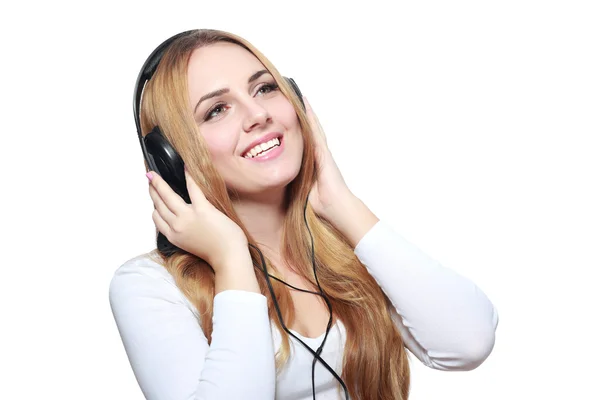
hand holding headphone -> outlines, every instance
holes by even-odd
[[[190,175],[185,170],[186,189],[190,196],[191,203],[186,203],[178,194],[173,191],[162,177],[153,171],[147,174],[150,181],[150,194],[155,206],[152,216],[155,225],[170,243],[208,262],[216,272],[227,264],[227,257],[233,254],[239,254],[240,250],[246,250],[248,246],[248,240],[243,230],[234,222],[207,200],[203,192]]]

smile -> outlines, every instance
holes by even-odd
[[[276,138],[269,141],[260,145],[261,147],[257,146],[247,153],[243,158],[249,161],[258,162],[262,162],[272,160],[276,158],[281,155],[284,149],[284,142],[283,137],[279,138]]]

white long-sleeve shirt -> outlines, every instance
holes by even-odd
[[[266,297],[258,293],[227,289],[214,297],[212,342],[210,346],[200,327],[198,312],[179,289],[166,269],[146,254],[130,260],[117,269],[110,285],[109,297],[113,313],[128,357],[137,380],[146,398],[151,400],[278,399],[311,400],[312,396],[311,370],[313,357],[297,340],[291,337],[291,357],[278,377],[275,370],[275,353],[281,342],[279,331],[270,325]],[[390,299],[394,307],[390,312],[409,351],[428,367],[443,370],[467,370],[475,368],[485,360],[493,348],[498,317],[495,307],[474,283],[440,264],[406,240],[383,221],[378,221],[356,245],[355,253]],[[341,376],[343,350],[346,337],[344,324],[339,320],[331,329],[321,357]],[[336,380],[318,361],[315,368],[315,386],[318,400],[339,399]],[[317,338],[307,338],[289,329],[315,351],[321,344],[324,334]]]

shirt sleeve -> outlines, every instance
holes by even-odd
[[[495,341],[495,332],[498,322],[497,310],[487,297],[474,283],[442,265],[409,242],[383,221],[378,221],[365,235],[356,246],[355,253],[389,298],[394,308],[391,312],[392,318],[401,333],[406,346],[423,364],[434,369],[445,370],[471,370],[480,365],[492,351]]]
[[[223,291],[214,297],[212,343],[209,345],[191,305],[171,280],[163,273],[156,273],[156,268],[146,268],[138,262],[132,267],[118,269],[110,283],[109,296],[111,308],[128,357],[135,376],[145,397],[150,400],[268,399],[273,399],[275,392],[275,372],[274,351],[268,315],[266,298],[260,294],[234,290]]]

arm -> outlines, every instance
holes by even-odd
[[[482,291],[472,282],[440,264],[410,243],[375,216],[358,198],[351,196],[340,202],[328,219],[355,245],[355,253],[389,298],[394,308],[391,315],[401,333],[406,345],[416,357],[429,367],[442,370],[471,370],[481,364],[491,352],[495,341],[495,331],[498,321],[497,310]]]
[[[109,295],[111,307],[127,354],[137,380],[146,398],[150,400],[229,399],[273,399],[275,391],[275,370],[273,345],[268,316],[266,298],[261,294],[240,290],[226,290],[217,294],[214,299],[212,343],[210,347],[201,329],[195,310],[175,285],[173,279],[163,267],[149,259],[137,258],[120,267],[111,281]]]

